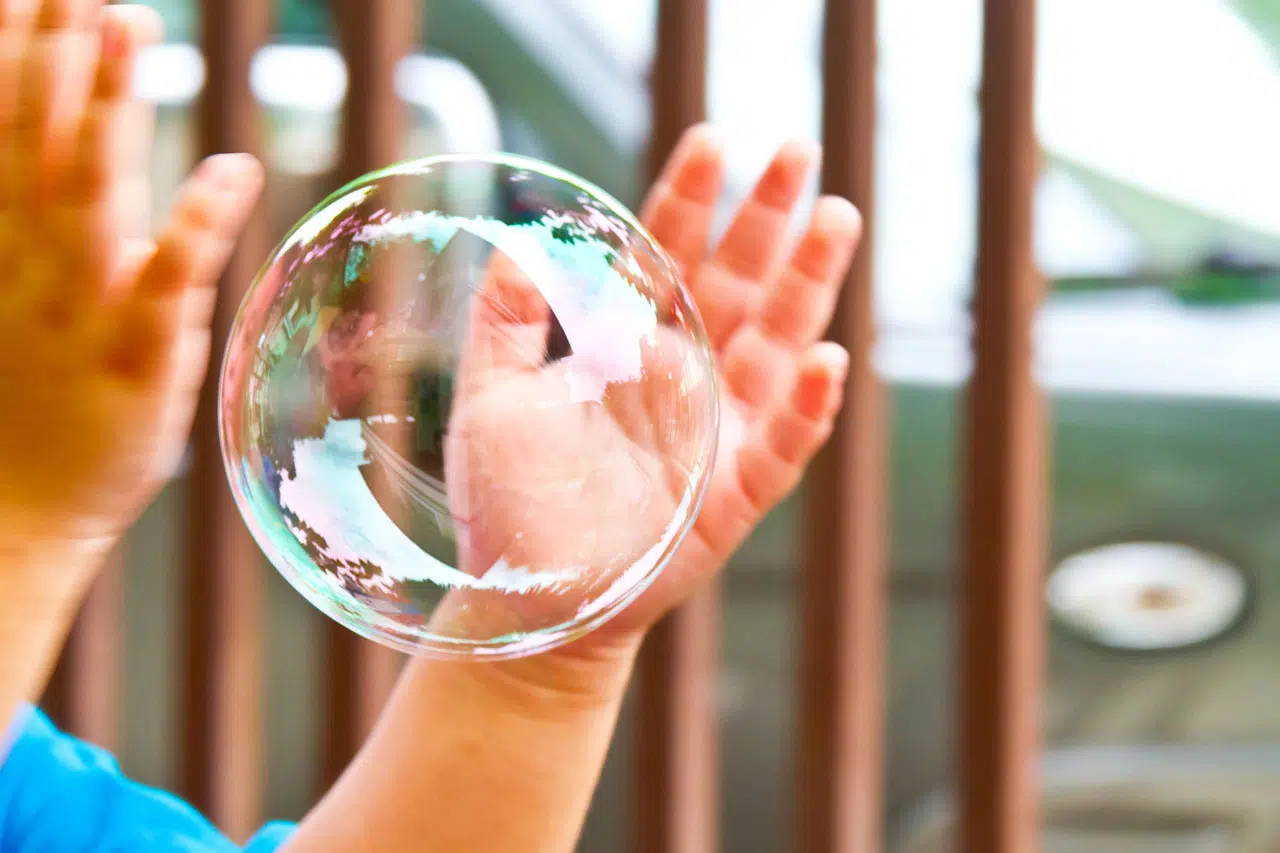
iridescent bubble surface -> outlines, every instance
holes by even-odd
[[[715,451],[718,418],[713,363],[700,320],[669,259],[628,211],[597,188],[543,163],[505,155],[432,158],[399,165],[356,181],[321,204],[286,238],[247,293],[228,343],[220,391],[220,425],[227,472],[240,510],[259,545],[287,580],[319,609],[360,635],[412,653],[508,657],[538,652],[573,640],[616,615],[655,579],[689,530],[706,487]]]

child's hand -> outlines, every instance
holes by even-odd
[[[782,149],[718,248],[708,254],[707,243],[723,170],[722,155],[700,128],[686,136],[643,212],[649,227],[682,266],[713,341],[721,382],[723,427],[715,471],[695,527],[657,582],[609,627],[553,653],[483,667],[429,659],[413,660],[370,740],[345,776],[303,824],[290,849],[308,853],[376,846],[381,850],[461,849],[495,851],[573,849],[608,747],[642,630],[717,571],[766,513],[796,485],[807,463],[828,435],[842,398],[847,356],[840,347],[820,341],[860,232],[860,219],[848,201],[820,200],[805,234],[787,258],[787,224],[817,153],[802,145]],[[466,489],[486,489],[471,502],[500,509],[489,517],[500,523],[504,486],[531,485],[513,508],[533,512],[514,525],[530,561],[608,556],[628,547],[629,529],[645,525],[642,513],[619,514],[637,488],[660,500],[660,454],[619,452],[645,446],[626,425],[646,422],[627,413],[519,405],[521,392],[529,402],[556,399],[555,365],[538,368],[547,333],[535,299],[532,311],[505,314],[508,329],[490,339],[503,348],[472,345],[455,414],[464,439],[453,452],[493,454],[494,473],[507,464],[509,476],[484,476],[483,460],[465,459]],[[572,474],[618,479],[618,490],[560,488],[575,448],[588,463]],[[543,456],[505,446],[519,426],[533,439],[560,442]],[[436,618],[469,618],[464,595],[437,608]],[[525,498],[546,493],[557,488],[549,509]],[[489,286],[521,285],[501,269]],[[444,813],[422,809],[422,802],[450,802]],[[655,358],[681,342],[657,340]],[[490,820],[494,803],[504,803],[501,821]],[[513,530],[499,531],[496,544],[506,545]]]
[[[690,345],[675,330],[659,327],[645,352],[645,377],[610,390],[599,408],[573,404],[572,359],[544,365],[551,311],[535,285],[511,260],[495,252],[473,319],[444,456],[453,513],[462,519],[459,556],[463,570],[483,573],[498,560],[543,571],[589,566],[580,579],[599,596],[658,543],[684,495],[686,473],[697,465],[697,439],[671,426],[705,409],[698,390],[675,385]],[[860,218],[849,201],[821,198],[803,235],[788,253],[787,230],[794,206],[815,164],[817,150],[799,143],[783,147],[716,250],[708,255],[707,243],[721,182],[722,156],[705,129],[688,133],[643,211],[648,224],[678,262],[703,315],[715,353],[722,424],[716,464],[704,503],[692,531],[653,588],[601,633],[632,638],[719,568],[761,520],[798,482],[806,465],[827,437],[841,402],[848,355],[840,346],[818,340],[825,330],[860,233]],[[555,589],[521,596],[456,589],[433,617],[433,630],[446,634],[478,632],[492,637],[573,620],[581,599]]]
[[[221,157],[205,162],[185,187],[159,240],[148,237],[150,109],[130,96],[132,78],[140,50],[160,36],[156,13],[138,5],[103,8],[100,0],[0,0],[0,319],[0,532],[63,549],[68,542],[114,541],[172,472],[186,445],[190,423],[207,366],[214,287],[261,187],[260,166],[247,157]]]

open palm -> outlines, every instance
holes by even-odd
[[[820,199],[808,229],[788,253],[787,226],[817,154],[807,145],[784,146],[713,253],[707,247],[723,169],[721,155],[704,128],[694,128],[680,146],[643,211],[646,222],[679,266],[703,315],[714,350],[717,380],[689,386],[694,345],[677,328],[660,325],[645,343],[640,377],[608,386],[598,404],[582,405],[574,399],[572,359],[546,362],[550,311],[534,283],[511,260],[496,252],[472,317],[445,453],[451,508],[461,532],[459,556],[463,569],[480,575],[500,560],[539,572],[559,572],[598,597],[631,567],[650,558],[705,459],[698,419],[709,427],[709,394],[718,388],[721,425],[718,454],[701,511],[666,572],[612,627],[642,629],[720,566],[768,511],[796,485],[805,466],[828,435],[842,396],[846,356],[839,346],[820,342],[859,234],[859,217],[848,201]],[[492,611],[507,630],[547,627],[571,619],[582,595],[566,596],[562,585],[552,593],[510,598],[467,593],[468,607],[445,607],[447,613]]]
[[[502,564],[550,581],[545,589],[518,596],[467,594],[469,613],[483,607],[498,612],[504,631],[546,628],[583,616],[575,608],[585,599],[600,607],[621,592],[615,585],[645,562],[665,556],[652,550],[656,541],[674,542],[671,523],[685,501],[684,516],[692,514],[690,481],[703,481],[709,460],[709,431],[713,424],[713,377],[702,368],[699,345],[678,325],[660,322],[641,334],[618,329],[607,337],[607,355],[631,365],[623,379],[586,345],[563,358],[547,358],[552,311],[530,275],[501,251],[494,252],[472,310],[443,455],[461,570],[479,576]]]
[[[0,258],[6,271],[0,279],[0,502],[0,530],[53,539],[110,539],[120,534],[168,476],[183,450],[208,356],[213,287],[258,191],[261,175],[255,162],[237,157],[208,160],[187,185],[174,210],[169,228],[156,240],[149,238],[147,165],[151,118],[129,92],[139,51],[159,36],[159,19],[145,7],[104,7],[96,0],[45,0],[32,3],[0,3]]]

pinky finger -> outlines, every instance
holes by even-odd
[[[838,345],[824,341],[812,346],[804,354],[789,397],[758,425],[754,439],[741,449],[739,456],[739,473],[741,488],[751,504],[761,513],[767,512],[797,486],[808,464],[828,439],[843,401],[844,385],[848,369],[848,353]]]

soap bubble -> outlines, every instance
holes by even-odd
[[[713,364],[701,321],[670,260],[623,206],[582,180],[534,160],[499,155],[442,157],[410,162],[364,177],[333,195],[294,228],[251,286],[233,326],[223,366],[219,409],[223,454],[236,502],[258,544],[281,574],[318,609],[363,636],[412,654],[514,657],[560,646],[602,625],[647,589],[690,529],[705,490],[715,452],[718,416]]]

